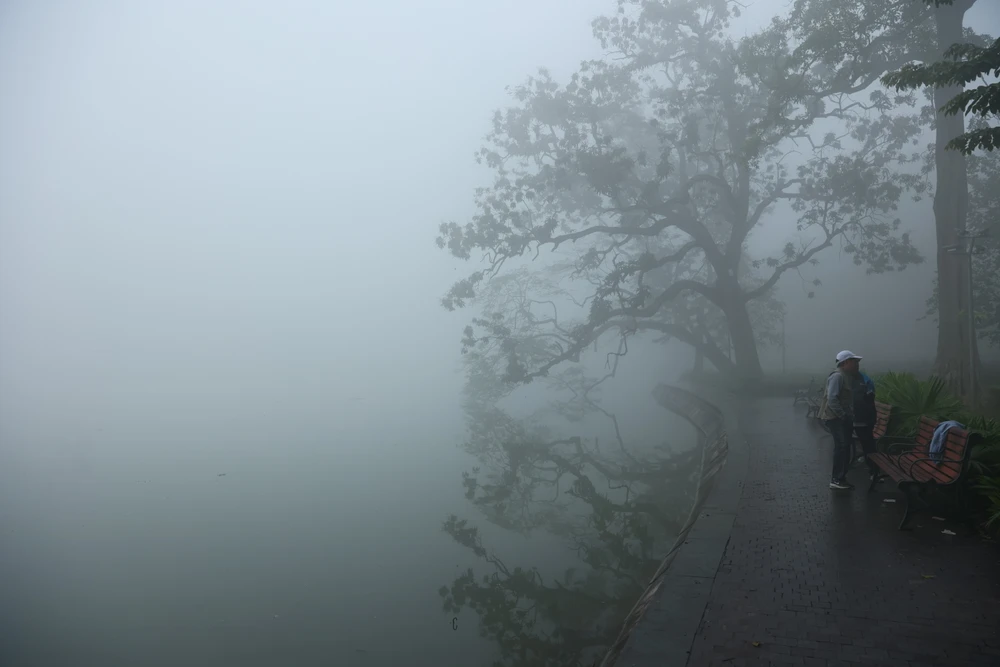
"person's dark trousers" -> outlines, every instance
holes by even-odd
[[[879,469],[875,463],[869,459],[870,455],[876,453],[876,443],[873,435],[874,425],[854,425],[854,431],[862,445],[863,451],[870,474],[874,475],[880,473]]]
[[[834,442],[833,461],[832,480],[836,481],[845,480],[850,464],[852,429],[853,425],[851,420],[833,419],[826,422]]]

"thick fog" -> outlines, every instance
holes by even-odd
[[[19,637],[4,648],[22,664],[69,664],[47,632],[66,637],[66,650],[108,666],[144,656],[150,664],[248,664],[269,640],[298,665],[485,664],[456,656],[492,656],[477,635],[475,614],[464,612],[456,631],[436,592],[476,559],[440,531],[449,513],[479,519],[463,497],[462,474],[476,462],[459,447],[465,435],[461,338],[471,313],[442,309],[441,295],[473,268],[434,246],[437,224],[473,215],[473,190],[489,182],[490,171],[473,160],[494,111],[511,101],[505,89],[545,66],[562,81],[584,60],[602,56],[589,22],[616,9],[613,0],[373,2],[7,1],[0,5],[0,530],[0,621]],[[933,215],[926,199],[900,211],[926,261],[897,275],[868,276],[833,249],[802,276],[822,282],[811,300],[796,274],[783,278],[788,368],[822,368],[845,346],[890,365],[933,356],[937,329],[924,315],[934,273]],[[681,345],[653,346],[636,341],[610,397],[627,436],[654,448],[664,433],[675,434],[677,452],[694,444],[688,426],[654,404],[649,391],[691,365],[692,353]],[[491,535],[518,564],[563,568],[552,535],[508,536]],[[1000,6],[984,0],[968,13],[965,24],[1000,33]],[[732,32],[752,32],[787,3],[758,1]],[[756,232],[751,248],[781,246],[794,224]],[[529,388],[513,406],[527,415],[535,405]],[[780,352],[764,351],[764,366],[780,365]],[[910,331],[903,341],[883,335],[885,328]]]
[[[597,55],[588,24],[604,2],[471,8],[467,3],[397,4],[321,3],[5,3],[1,62],[5,103],[2,113],[2,314],[4,398],[38,406],[41,398],[77,415],[92,413],[87,402],[132,401],[132,412],[148,409],[142,397],[200,405],[211,395],[214,411],[271,406],[289,382],[314,388],[300,418],[332,418],[353,396],[394,405],[392,412],[425,425],[440,420],[438,396],[455,390],[460,316],[450,317],[438,304],[456,269],[432,243],[437,220],[468,214],[472,189],[484,179],[471,163],[492,109],[506,102],[504,89],[543,62],[569,71],[582,57]]]

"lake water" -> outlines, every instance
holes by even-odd
[[[462,425],[442,426],[432,418],[411,424],[343,418],[337,428],[296,428],[294,418],[267,429],[259,419],[209,439],[200,427],[148,429],[108,422],[83,434],[57,422],[8,416],[0,428],[0,663],[5,666],[126,665],[325,665],[390,666],[571,665],[601,652],[667,549],[689,509],[693,455],[682,456],[695,440],[690,425],[652,403],[651,399],[616,407],[627,454],[620,449],[611,426],[603,417],[551,433],[553,439],[582,433],[583,441],[523,455],[515,475],[504,462],[474,457],[462,448]],[[599,470],[610,465],[625,480],[611,481]],[[463,472],[479,480],[471,494]],[[451,534],[442,529],[452,515]]]

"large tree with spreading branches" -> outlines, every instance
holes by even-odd
[[[467,329],[466,344],[483,335],[506,337],[510,381],[525,382],[573,360],[606,331],[625,337],[647,329],[711,350],[678,303],[693,297],[722,315],[732,344],[734,374],[747,379],[762,374],[752,314],[756,303],[767,298],[782,277],[809,267],[824,250],[838,245],[872,273],[900,269],[920,259],[893,214],[903,190],[920,187],[920,176],[898,168],[916,157],[905,152],[919,128],[918,116],[886,113],[898,102],[883,94],[863,101],[850,97],[856,87],[816,72],[815,62],[797,57],[788,32],[779,24],[740,40],[727,34],[730,19],[739,13],[739,3],[726,0],[618,0],[618,14],[594,21],[595,34],[609,52],[607,59],[586,63],[562,86],[544,71],[513,91],[515,105],[496,114],[480,158],[494,171],[494,183],[476,193],[477,212],[467,224],[443,223],[437,243],[461,258],[483,255],[486,265],[457,283],[443,300],[447,308],[460,307],[484,284],[511,265],[545,253],[565,262],[568,251],[578,273],[601,274],[601,281],[577,302],[587,304],[578,317],[535,341],[531,363],[506,321],[491,320],[489,330]],[[752,235],[762,229],[790,235],[770,253],[752,258],[748,249]],[[699,270],[676,270],[691,259]]]

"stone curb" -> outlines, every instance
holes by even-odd
[[[691,421],[702,434],[704,450],[701,477],[695,502],[687,522],[644,592],[624,622],[619,637],[600,663],[600,667],[666,667],[686,665],[734,524],[748,467],[749,447],[740,430],[735,395],[699,388],[695,391],[661,384],[653,392],[661,404]]]

